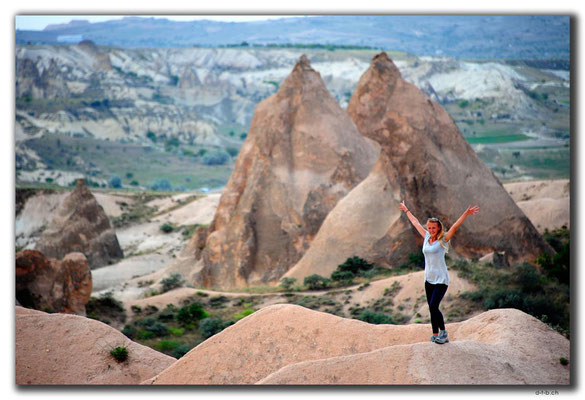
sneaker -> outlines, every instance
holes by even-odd
[[[438,337],[438,335],[432,335],[430,339],[431,342],[435,342]]]
[[[444,331],[441,331],[434,341],[435,343],[439,344],[443,344],[449,342],[448,334],[446,330],[442,330]]]

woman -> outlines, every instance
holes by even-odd
[[[449,243],[458,228],[469,215],[475,215],[480,211],[478,206],[473,207],[469,206],[466,210],[446,233],[440,220],[436,218],[430,218],[427,222],[427,230],[425,230],[418,220],[408,209],[402,200],[399,208],[406,213],[409,220],[424,239],[422,250],[425,258],[425,289],[427,300],[429,305],[432,328],[431,342],[441,344],[449,342],[447,331],[445,329],[443,316],[439,309],[439,305],[447,290],[449,283],[449,277],[447,267],[445,261],[445,254],[448,250]]]

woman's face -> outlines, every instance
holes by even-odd
[[[437,236],[437,235],[440,231],[440,226],[438,222],[429,221],[428,223],[427,221],[427,229],[429,233],[433,238]]]

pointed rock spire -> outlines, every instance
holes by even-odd
[[[304,255],[328,213],[351,189],[367,176],[378,155],[376,146],[360,134],[351,120],[327,90],[318,72],[312,69],[306,56],[302,56],[277,92],[257,106],[248,136],[242,148],[231,177],[224,190],[201,255],[201,262],[195,270],[193,281],[206,286],[229,287],[275,282]]]
[[[489,168],[481,161],[462,135],[451,118],[441,106],[433,102],[416,87],[402,79],[398,70],[392,61],[384,52],[373,58],[369,68],[362,76],[348,106],[348,112],[362,134],[379,143],[396,171],[399,185],[403,191],[405,203],[423,224],[428,217],[439,217],[447,230],[470,205],[477,204],[482,208],[480,214],[466,220],[460,228],[452,244],[457,252],[468,257],[478,257],[493,251],[505,251],[510,262],[536,259],[543,252],[552,252],[550,246],[543,240],[529,220],[518,207]],[[421,242],[420,235],[413,230],[400,240]]]

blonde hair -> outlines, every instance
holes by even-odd
[[[427,221],[427,225],[429,221],[430,222],[437,223],[440,229],[440,230],[437,236],[437,239],[445,250],[447,254],[449,250],[449,245],[445,243],[443,239],[444,237],[444,228],[442,222],[437,218],[429,218]]]

